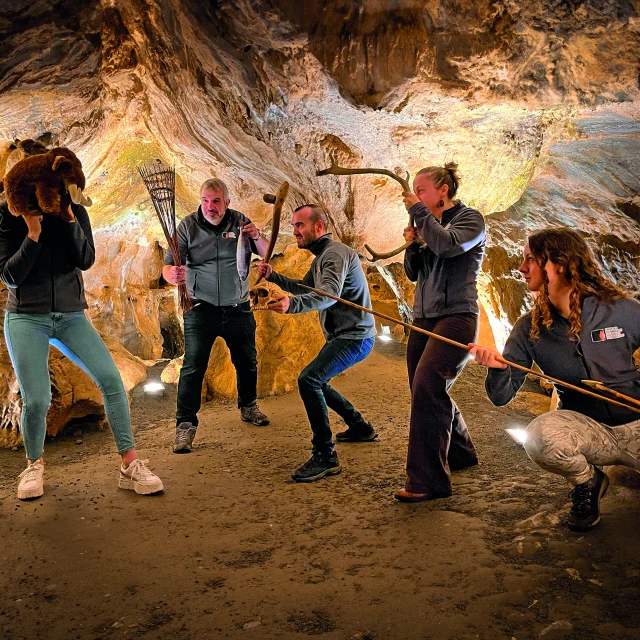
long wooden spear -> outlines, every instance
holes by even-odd
[[[300,283],[295,283],[300,287],[311,291],[317,294],[328,297],[342,303],[381,318],[402,326],[416,332],[421,333],[459,348],[470,351],[469,346],[438,334],[415,326],[397,319],[393,317],[346,300],[322,290],[311,287]],[[632,406],[582,388],[572,384],[507,360],[499,355],[499,360],[506,365],[520,370],[529,374],[558,384],[564,387],[595,398],[602,401],[608,402],[635,412],[640,413],[640,407],[636,406]],[[635,403],[636,399],[624,397]]]

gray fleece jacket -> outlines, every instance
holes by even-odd
[[[297,286],[301,283],[327,292],[367,308],[371,308],[370,293],[365,275],[356,252],[345,245],[332,239],[332,234],[328,233],[314,241],[308,248],[315,256],[309,270],[301,280],[295,280],[274,272],[268,279],[295,296],[290,297],[290,307],[287,313],[300,313],[313,310],[319,310],[320,322],[327,341],[334,339],[362,339],[374,337],[376,333],[373,315],[307,290]]]
[[[186,216],[178,225],[177,232],[181,263],[186,266],[186,284],[188,293],[191,299],[204,301],[216,306],[235,306],[247,301],[249,297],[248,290],[249,280],[241,280],[238,274],[236,252],[240,228],[251,221],[244,214],[228,207],[219,225],[212,225],[203,215],[200,206],[197,211]],[[164,265],[173,265],[174,261],[171,252],[167,249]],[[254,241],[250,240],[252,252],[257,253]]]
[[[581,319],[580,341],[571,341],[568,336],[569,322],[552,308],[553,323],[551,329],[541,328],[540,338],[534,342],[530,339],[531,313],[527,314],[517,321],[506,343],[503,353],[504,358],[529,369],[534,361],[544,373],[589,390],[580,380],[587,379],[597,380],[609,387],[631,397],[640,399],[640,374],[632,356],[640,346],[640,302],[623,298],[606,304],[593,295],[583,299]],[[640,419],[640,414],[562,387],[557,386],[561,408],[578,412],[610,426],[616,426]],[[527,374],[519,370],[508,367],[504,369],[489,369],[485,385],[490,400],[497,406],[503,406],[513,399],[524,382]]]
[[[461,313],[479,313],[476,284],[484,253],[486,236],[484,218],[479,212],[460,203],[443,212],[442,218],[439,222],[424,204],[418,203],[411,207],[409,213],[414,216],[414,222],[420,237],[426,242],[426,246],[421,248],[415,243],[406,249],[404,263],[406,275],[412,281],[417,281],[414,302],[414,318],[432,318]]]

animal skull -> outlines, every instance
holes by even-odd
[[[264,310],[268,310],[268,304],[282,299],[286,295],[281,288],[274,284],[266,281],[263,281],[249,291],[251,308],[255,311]]]

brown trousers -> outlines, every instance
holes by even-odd
[[[406,471],[407,475],[406,490],[417,493],[428,493],[436,497],[443,497],[451,494],[450,468],[454,470],[477,463],[477,456],[466,425],[458,408],[448,392],[467,362],[469,352],[412,330],[407,344],[407,362],[411,395],[411,411],[409,440]],[[465,344],[476,341],[478,326],[478,317],[473,314],[459,314],[432,319],[414,319],[414,325]]]

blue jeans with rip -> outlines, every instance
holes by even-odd
[[[365,425],[363,417],[346,398],[328,384],[331,379],[367,357],[373,348],[374,338],[365,339],[334,339],[326,343],[317,356],[301,373],[298,379],[299,392],[304,404],[313,434],[312,442],[314,454],[328,455],[333,452],[334,444],[329,420],[328,407],[336,412],[349,427]]]
[[[48,363],[50,343],[54,346],[91,377],[102,393],[106,414],[115,438],[119,453],[122,454],[135,448],[132,435],[128,400],[120,374],[107,348],[83,311],[62,313],[28,314],[9,312],[5,313],[4,330],[7,347],[16,375],[22,397],[21,431],[28,459],[34,461],[42,455],[46,432],[46,417],[51,401],[51,385]]]

